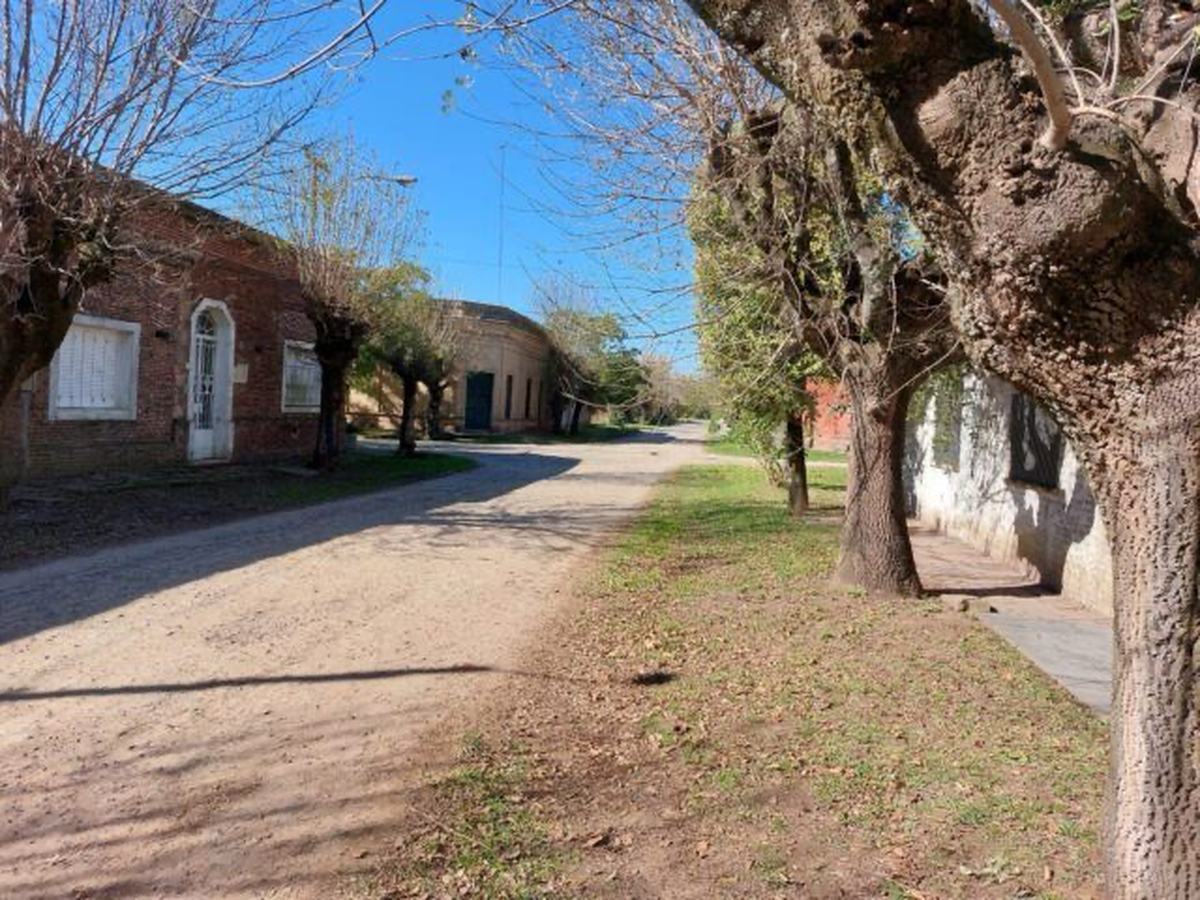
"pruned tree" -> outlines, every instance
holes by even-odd
[[[311,463],[315,468],[330,469],[338,463],[344,441],[344,414],[347,374],[385,306],[382,300],[417,278],[417,270],[405,259],[416,233],[418,220],[408,201],[407,179],[385,174],[377,161],[347,138],[305,150],[303,163],[290,168],[260,190],[257,205],[265,228],[279,237],[278,252],[295,271],[307,315],[316,332],[314,351],[321,368],[321,400],[318,435]]]
[[[455,364],[459,343],[460,327],[447,304],[431,298],[420,283],[411,282],[396,285],[393,291],[381,298],[375,316],[375,331],[364,353],[364,363],[369,366],[382,365],[396,377],[401,387],[401,406],[398,427],[398,454],[409,457],[416,453],[416,401],[420,385],[424,384],[429,392],[431,408],[436,390],[438,407],[448,378]]]
[[[313,24],[310,16],[281,17],[267,0],[212,0],[198,4],[182,2],[4,0],[0,9],[0,259],[0,403],[20,382],[50,363],[88,289],[109,280],[117,268],[144,262],[158,251],[153,237],[142,233],[144,210],[178,198],[205,199],[235,190],[286,147],[290,133],[312,107],[324,82],[319,66],[268,87],[240,90],[230,85],[293,53]]]
[[[931,370],[954,360],[959,351],[938,269],[913,241],[904,219],[869,171],[856,166],[846,148],[792,104],[777,103],[730,126],[714,146],[700,183],[710,194],[707,230],[693,228],[702,245],[725,244],[724,252],[741,261],[741,278],[774,300],[778,347],[800,359],[805,348],[841,379],[849,399],[852,426],[849,481],[837,575],[847,583],[909,595],[919,594],[921,588],[907,529],[902,464],[908,402],[914,388]]]
[[[1106,882],[1112,900],[1184,900],[1200,892],[1200,684],[1197,680],[1197,637],[1200,632],[1200,354],[1200,250],[1197,243],[1197,81],[1192,72],[1200,19],[1189,4],[1152,0],[1111,18],[1108,42],[1064,40],[1081,22],[1078,14],[1051,20],[1030,3],[939,0],[918,4],[846,0],[690,0],[701,16],[789,97],[830,130],[854,158],[874,166],[938,255],[950,284],[953,316],[972,361],[1034,395],[1054,412],[1081,459],[1100,504],[1114,554],[1116,651],[1113,690],[1112,767],[1104,849]],[[1106,61],[1098,72],[1069,57],[1066,47],[1081,47]],[[1056,4],[1088,15],[1093,4]]]

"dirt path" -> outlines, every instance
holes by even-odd
[[[685,426],[666,434],[616,444],[479,448],[480,468],[448,479],[126,547],[0,576],[0,896],[8,898],[222,897],[328,897],[333,881],[370,865],[362,850],[390,836],[394,795],[413,763],[421,734],[458,706],[499,683],[526,641],[557,607],[569,572],[641,504],[660,475],[703,454],[701,428]]]

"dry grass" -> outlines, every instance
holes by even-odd
[[[1098,895],[1096,841],[1105,763],[1105,728],[1015,652],[968,616],[945,612],[938,603],[869,596],[828,585],[836,550],[836,524],[828,514],[798,525],[784,514],[781,496],[753,468],[713,467],[686,469],[672,480],[587,586],[580,607],[529,664],[542,675],[497,702],[458,768],[441,772],[415,801],[414,837],[365,889],[368,896],[683,898],[695,897],[1086,898]],[[837,483],[814,491],[818,506],[837,507]]]

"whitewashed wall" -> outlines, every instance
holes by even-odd
[[[1111,560],[1104,526],[1088,484],[1069,443],[1065,443],[1056,491],[1010,480],[1010,423],[1013,386],[999,380],[968,373],[964,380],[962,424],[958,471],[937,465],[933,456],[936,397],[931,399],[922,418],[909,426],[905,468],[906,490],[910,514],[921,522],[970,543],[991,556],[1019,564],[1068,597],[1088,607],[1112,615]]]

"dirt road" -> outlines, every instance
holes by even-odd
[[[391,491],[130,546],[0,576],[0,898],[325,898],[353,872],[369,867],[374,849],[396,837],[388,828],[423,733],[457,707],[499,684],[528,641],[564,599],[569,573],[645,501],[650,487],[665,472],[704,455],[699,427],[686,426],[634,441],[580,446],[530,445],[473,449],[481,465],[469,473]]]

